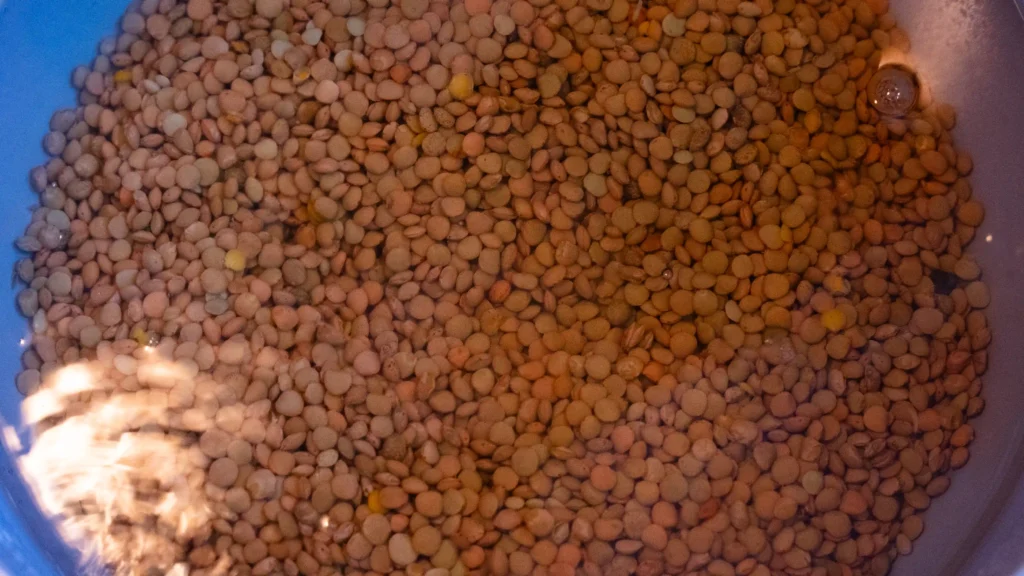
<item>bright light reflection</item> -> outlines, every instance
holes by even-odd
[[[63,538],[82,551],[86,562],[98,559],[111,566],[116,576],[152,573],[185,575],[189,572],[184,564],[173,565],[178,543],[190,540],[210,522],[212,510],[203,493],[189,482],[201,472],[189,458],[186,446],[165,428],[168,419],[166,393],[150,395],[121,394],[117,373],[106,366],[81,364],[61,368],[46,377],[39,391],[23,400],[23,420],[32,428],[33,438],[28,452],[17,461],[42,510],[53,517]],[[140,384],[155,391],[166,390],[191,377],[188,369],[176,363],[141,359],[134,375]],[[206,573],[220,576],[226,573],[230,559],[225,555]],[[124,519],[139,527],[149,525],[166,527],[154,533],[142,528],[124,531]]]

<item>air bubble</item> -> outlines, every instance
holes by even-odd
[[[895,117],[903,117],[913,109],[918,97],[918,82],[914,73],[909,69],[900,65],[888,65],[880,68],[873,76],[867,87],[868,96],[873,107],[883,115]]]

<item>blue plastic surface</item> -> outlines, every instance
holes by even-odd
[[[51,112],[75,105],[75,95],[70,85],[70,73],[76,65],[91,62],[99,40],[114,33],[117,20],[127,3],[119,0],[0,0],[0,51],[4,61],[0,68],[0,276],[6,277],[19,256],[12,244],[30,220],[29,208],[37,201],[28,184],[27,171],[46,160],[39,141],[47,131]],[[72,556],[52,527],[35,507],[8,453],[0,448],[0,575],[36,576],[71,575],[81,573]],[[0,415],[5,423],[17,426],[20,399],[12,380],[20,367],[20,348],[5,344],[19,342],[28,335],[27,323],[14,308],[15,285],[0,280],[0,343],[0,373],[5,376],[0,382]]]
[[[0,0],[0,203],[0,277],[9,273],[19,256],[11,245],[27,225],[35,198],[26,181],[29,170],[46,159],[39,144],[53,111],[75,105],[74,93],[68,82],[73,67],[91,61],[100,38],[111,34],[127,0]],[[943,88],[964,119],[956,140],[975,152],[977,167],[971,181],[987,203],[1003,194],[1019,195],[1024,176],[1019,169],[1024,116],[1021,111],[1024,33],[1013,8],[1022,9],[1023,0],[892,0],[899,20],[910,31],[916,46],[930,49],[929,38],[958,54],[957,58],[933,57],[941,62],[926,72],[961,69]],[[895,571],[900,575],[1023,576],[1024,554],[1024,483],[1017,478],[1017,448],[1020,443],[1019,344],[997,339],[992,348],[998,365],[985,380],[990,405],[979,425],[979,438],[1000,437],[1002,443],[989,441],[972,448],[972,465],[958,475],[951,492],[933,506],[928,529],[913,555],[898,562]],[[0,447],[0,576],[45,576],[82,574],[73,556],[34,505],[8,453]],[[1018,288],[1024,280],[1024,237],[1019,228],[1024,215],[1011,209],[1020,203],[1010,203],[1010,210],[990,210],[985,229],[1015,247],[1016,258],[979,248],[1002,314],[993,318],[996,334],[1008,335],[1024,316]],[[7,280],[0,283],[0,375],[0,425],[17,425],[20,399],[12,379],[20,368],[20,350],[14,344],[27,337],[27,323],[14,308],[15,287]],[[968,24],[970,42],[956,44],[949,31]],[[993,514],[981,514],[986,505],[995,509]],[[965,478],[975,469],[979,478]],[[979,509],[973,516],[963,511]]]

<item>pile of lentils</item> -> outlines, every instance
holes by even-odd
[[[90,66],[73,71],[79,106],[54,113],[43,146],[52,158],[30,176],[41,201],[19,246],[20,309],[33,326],[18,389],[29,395],[60,366],[87,361],[100,365],[118,393],[143,395],[168,407],[167,433],[187,440],[216,518],[189,540],[152,525],[196,576],[228,568],[233,575],[537,575],[882,576],[923,531],[922,514],[967,459],[991,335],[983,312],[990,300],[976,261],[964,253],[984,216],[967,180],[972,158],[952,145],[955,112],[924,93],[906,118],[881,117],[864,92],[884,55],[909,50],[883,0],[135,0]],[[153,386],[138,368],[153,353],[176,361],[193,376],[170,387]]]

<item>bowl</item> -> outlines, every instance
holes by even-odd
[[[120,0],[56,0],[43,9],[42,4],[28,0],[0,0],[0,45],[7,50],[8,64],[0,73],[0,106],[0,131],[8,136],[0,144],[2,202],[4,217],[0,219],[0,269],[10,271],[20,256],[12,242],[21,235],[30,218],[30,207],[38,201],[26,182],[27,170],[45,160],[39,141],[47,129],[51,112],[75,105],[75,95],[70,85],[70,72],[77,65],[90,62],[95,55],[99,39],[114,34],[115,25],[128,3]],[[20,424],[20,396],[12,382],[20,367],[21,347],[27,343],[29,335],[28,325],[15,308],[14,300],[17,290],[13,283],[3,282],[0,291],[0,341],[11,344],[0,347],[0,374],[6,375],[0,389],[0,418],[5,432],[0,457],[0,574],[31,576],[75,575],[82,572],[78,565],[78,555],[65,545],[52,525],[37,508],[12,459],[12,450],[28,438]]]
[[[938,100],[951,103],[957,111],[956,145],[971,152],[976,166],[971,181],[976,194],[986,205],[987,217],[971,250],[978,256],[991,290],[990,322],[994,336],[983,394],[988,406],[976,423],[978,440],[971,447],[971,463],[953,475],[952,488],[926,512],[926,529],[911,555],[897,560],[892,573],[897,576],[1010,576],[1024,571],[1024,479],[1024,419],[1019,416],[1024,407],[1024,356],[1016,351],[1024,336],[1024,299],[1017,294],[1024,283],[1024,123],[1024,25],[1015,3],[1005,0],[891,0],[891,10],[912,40],[911,65]],[[9,0],[0,4],[0,141],[0,207],[0,271],[10,271],[19,256],[12,244],[27,225],[35,198],[26,181],[29,170],[46,159],[39,144],[54,110],[75,105],[68,78],[74,66],[91,61],[100,38],[111,34],[126,3],[118,0]],[[0,283],[0,373],[6,377],[0,387],[0,408],[7,448],[0,451],[0,573],[27,576],[81,573],[76,555],[62,543],[55,530],[36,508],[13,462],[12,451],[27,438],[19,425],[19,395],[13,383],[28,334],[27,321],[15,310],[15,286]]]

